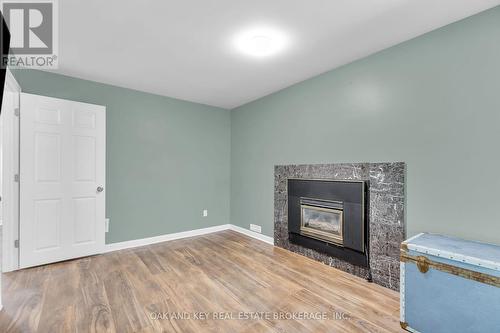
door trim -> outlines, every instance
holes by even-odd
[[[4,93],[4,98],[13,98],[12,103],[12,107],[2,111],[3,130],[2,137],[3,160],[2,161],[2,203],[3,207],[2,212],[2,272],[8,272],[19,269],[19,248],[14,248],[14,241],[18,239],[19,231],[19,182],[14,182],[14,175],[19,173],[19,118],[15,114],[15,109],[19,107],[21,88],[9,69],[7,69],[6,74],[4,91],[9,93],[12,97],[8,97]]]

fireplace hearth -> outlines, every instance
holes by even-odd
[[[368,247],[366,243],[368,230],[366,219],[369,181],[316,179],[288,179],[288,197],[289,237],[291,242],[337,257],[355,265],[367,268],[369,267],[369,258],[366,251]]]

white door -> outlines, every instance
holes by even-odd
[[[102,252],[104,246],[105,228],[105,107],[101,106],[21,93],[20,114],[20,266],[22,268],[90,255]]]

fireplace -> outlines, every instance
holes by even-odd
[[[405,238],[405,163],[400,162],[382,163],[368,163],[361,163],[282,165],[276,165],[274,171],[274,239],[275,245],[363,278],[373,278],[373,282],[395,290],[399,289],[400,244]],[[302,222],[302,205],[338,210],[342,210],[342,220],[333,220],[333,216],[326,216],[318,221],[326,220],[330,223],[342,223],[342,242],[336,237],[326,239],[315,234],[308,234],[306,230],[301,230]],[[342,209],[332,206],[331,203],[342,203]]]
[[[301,220],[300,233],[306,236],[338,245],[343,246],[343,202],[304,198],[300,198],[301,214]]]
[[[369,267],[368,248],[368,225],[367,221],[368,181],[315,179],[288,179],[288,229],[290,242],[331,255],[355,265],[367,268]]]

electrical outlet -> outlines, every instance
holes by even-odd
[[[250,224],[250,230],[258,233],[261,233],[261,227],[260,225]]]
[[[207,217],[208,215],[208,211],[209,210],[205,209],[203,211],[203,217]]]
[[[111,219],[107,218],[105,220],[105,231],[106,233],[109,232],[109,226],[110,220]]]

